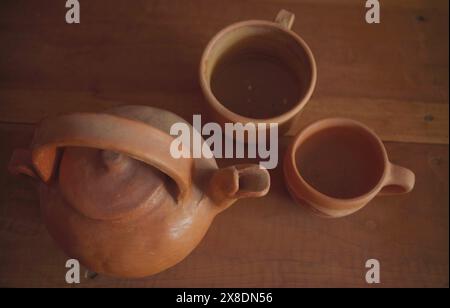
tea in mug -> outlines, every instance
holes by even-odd
[[[296,161],[297,167],[304,180],[318,191],[330,197],[345,199],[357,197],[368,193],[380,180],[384,170],[383,153],[379,150],[380,146],[373,141],[373,138],[368,138],[365,132],[346,127],[334,127],[316,133],[305,140],[301,147],[297,150],[296,157]]]
[[[211,88],[214,95],[219,102],[232,112],[246,117],[260,119],[276,117],[292,109],[302,97],[302,89],[301,82],[291,67],[279,59],[273,56],[255,52],[243,52],[227,56],[218,63],[213,71],[211,79]]]

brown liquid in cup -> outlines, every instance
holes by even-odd
[[[292,109],[298,102],[302,95],[302,88],[301,83],[297,75],[288,65],[275,57],[261,53],[255,52],[244,52],[226,56],[218,63],[213,72],[211,79],[211,89],[217,100],[227,108],[233,112],[246,117],[261,119],[278,116]]]
[[[377,142],[366,132],[350,127],[336,127],[321,131],[311,136],[302,143],[296,153],[296,162],[299,172],[305,181],[318,191],[330,197],[345,199],[358,197],[371,191],[378,183],[383,173],[383,155]]]

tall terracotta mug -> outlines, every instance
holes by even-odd
[[[312,94],[315,87],[317,75],[316,65],[312,52],[304,40],[291,30],[295,15],[282,9],[274,21],[251,20],[235,23],[222,30],[214,36],[207,46],[201,59],[200,70],[200,83],[207,102],[208,109],[211,119],[221,124],[227,123],[260,123],[264,124],[277,123],[280,133],[288,130],[294,119],[306,105]]]
[[[415,175],[409,169],[390,163],[386,150],[382,142],[374,132],[361,123],[352,120],[339,118],[332,118],[318,121],[309,126],[296,136],[287,151],[284,162],[284,171],[286,184],[293,198],[302,204],[306,205],[317,214],[326,217],[342,217],[353,213],[362,208],[377,195],[391,195],[407,193],[413,189],[415,182]]]

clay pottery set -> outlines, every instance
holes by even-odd
[[[174,114],[163,110],[144,106],[124,106],[109,110],[104,113],[77,113],[44,119],[37,128],[30,151],[20,150],[14,154],[10,167],[12,172],[30,175],[38,179],[41,213],[50,234],[67,255],[77,259],[92,271],[123,277],[141,277],[154,274],[173,266],[187,256],[200,242],[215,216],[240,198],[264,196],[271,186],[268,172],[257,165],[240,165],[219,170],[214,159],[172,158],[169,148],[173,138],[169,133],[170,126],[176,122],[186,122]]]
[[[77,113],[57,116],[45,119],[37,126],[30,149],[14,151],[9,170],[16,174],[25,174],[35,178],[39,189],[42,216],[50,234],[68,256],[75,258],[92,271],[120,277],[143,277],[160,272],[180,262],[199,244],[216,215],[240,198],[265,196],[270,188],[270,174],[258,165],[240,165],[219,169],[214,158],[173,158],[170,149],[174,137],[169,134],[172,123],[190,124],[176,115],[160,109],[144,106],[121,106],[99,113]],[[310,49],[300,37],[290,30],[295,16],[283,9],[273,22],[252,20],[234,24],[219,32],[206,47],[200,65],[200,82],[211,118],[220,124],[229,123],[278,123],[281,133],[285,132],[296,119],[312,95],[317,77],[315,60]],[[295,137],[287,152],[283,165],[286,185],[295,200],[325,217],[340,217],[351,214],[361,208],[377,195],[409,192],[414,187],[414,174],[408,170],[390,163],[382,142],[370,129],[355,121],[342,119],[325,119],[309,126]]]

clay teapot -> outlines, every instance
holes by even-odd
[[[43,219],[50,234],[68,256],[75,258],[92,271],[119,277],[143,277],[160,272],[180,262],[199,244],[215,216],[240,198],[264,196],[271,186],[268,172],[257,165],[240,165],[219,169],[214,159],[172,158],[169,149],[174,137],[169,134],[171,125],[176,122],[187,123],[175,114],[159,109],[143,106],[121,106],[101,113],[76,113],[44,119],[37,127],[30,150],[16,150],[11,160],[10,172],[26,174],[39,179],[40,206]]]

